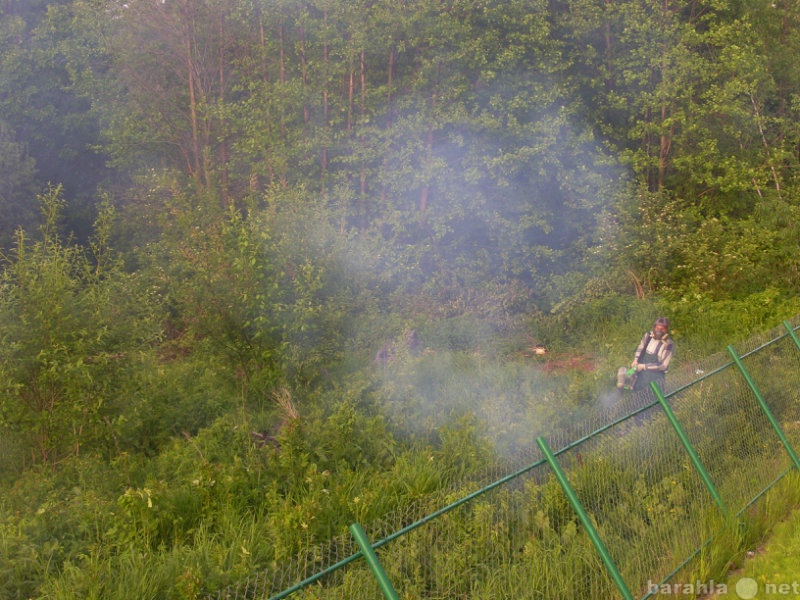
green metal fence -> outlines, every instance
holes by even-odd
[[[508,474],[456,498],[442,492],[378,523],[352,525],[348,533],[207,597],[222,600],[253,598],[349,599],[398,598],[455,599],[539,598],[546,599],[649,598],[687,582],[687,578],[727,561],[725,538],[735,541],[745,520],[755,517],[769,490],[783,481],[800,482],[800,462],[794,449],[800,444],[800,344],[796,323],[785,321],[782,326],[672,374],[663,393],[657,388],[628,397],[590,422],[590,431],[572,438],[536,439],[536,446],[510,464]],[[702,593],[714,583],[696,581],[695,594]]]

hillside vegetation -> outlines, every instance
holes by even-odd
[[[786,0],[694,0],[683,2],[572,0],[294,0],[0,0],[0,598],[194,598],[364,523],[485,476],[535,440],[592,417],[655,316],[671,318],[677,364],[700,359],[800,312],[800,5]]]

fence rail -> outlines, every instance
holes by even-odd
[[[628,397],[606,412],[591,432],[568,441],[538,439],[523,464],[477,490],[454,499],[443,493],[383,522],[370,524],[372,544],[357,522],[350,527],[351,535],[343,535],[205,598],[212,600],[307,598],[331,599],[404,598],[451,599],[541,598],[545,599],[650,598],[685,582],[686,578],[712,572],[714,565],[725,565],[747,519],[776,520],[764,505],[769,491],[782,483],[800,484],[800,461],[794,449],[800,441],[800,342],[797,317],[772,330],[673,374],[665,391],[656,387]]]

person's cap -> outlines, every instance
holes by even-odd
[[[658,317],[655,321],[653,327],[654,325],[654,329],[657,326],[662,326],[667,330],[669,330],[669,319],[668,319],[664,317]]]

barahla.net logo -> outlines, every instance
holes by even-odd
[[[682,595],[697,596],[701,597],[715,594],[724,595],[728,593],[728,588],[727,584],[716,582],[712,580],[705,582],[662,584],[654,583],[648,580],[648,592],[651,596],[656,595],[669,595],[673,596]],[[800,582],[795,581],[790,583],[765,583],[762,597],[773,596],[779,596],[800,595]],[[742,600],[751,600],[759,596],[759,584],[754,578],[742,577],[734,586],[735,594]]]
[[[693,583],[666,583],[658,584],[648,580],[647,585],[649,595],[656,595],[660,594],[673,596],[678,595],[688,595],[703,596],[713,594],[727,594],[727,585],[723,583],[718,583],[713,580],[706,582],[697,581]]]

